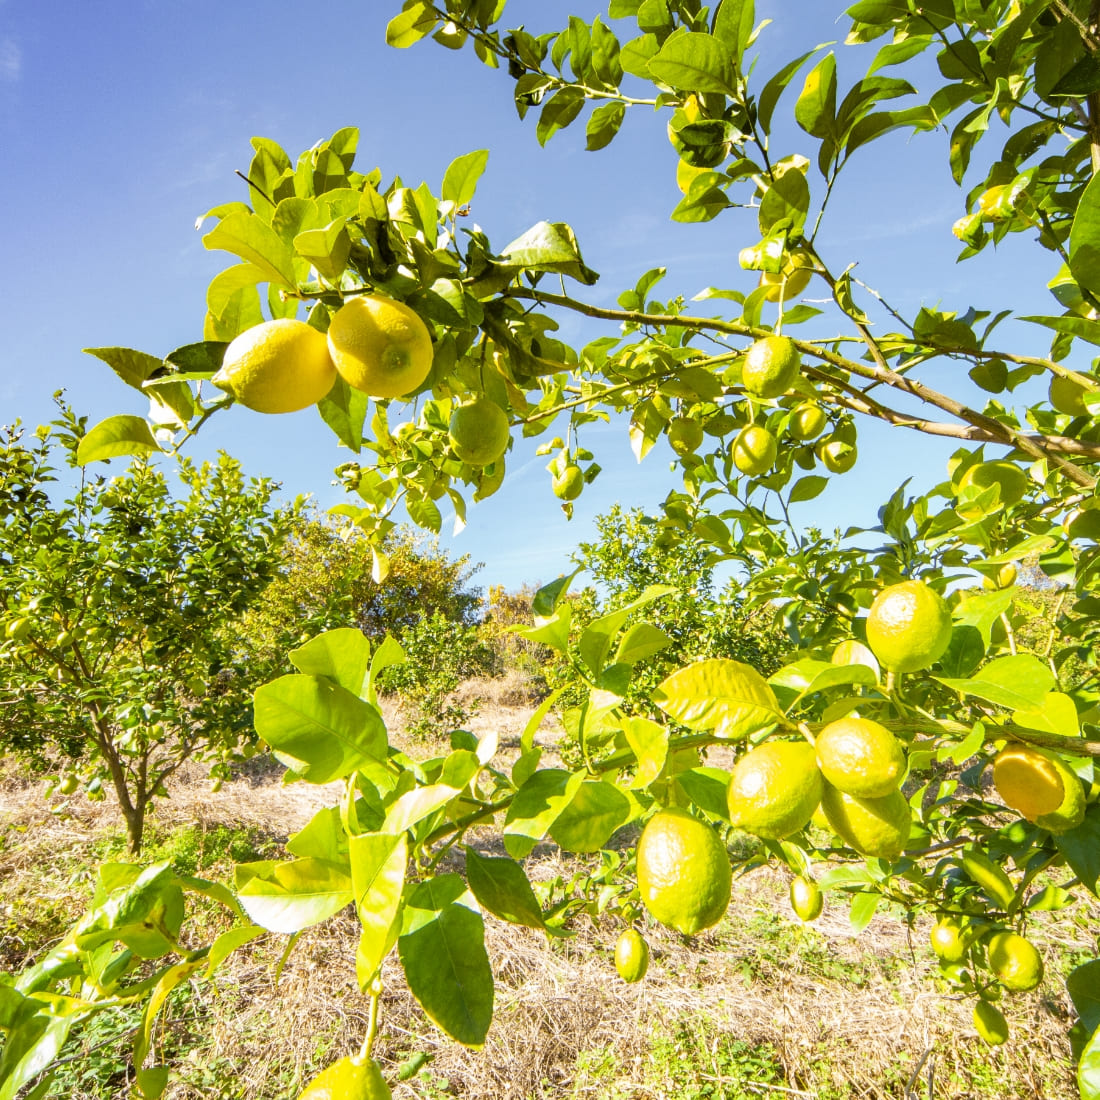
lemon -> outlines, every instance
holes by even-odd
[[[454,409],[451,416],[448,429],[451,446],[459,459],[472,466],[487,466],[498,460],[506,451],[511,436],[507,415],[501,407],[486,397],[480,395]]]
[[[816,741],[817,763],[825,779],[839,790],[858,797],[871,798],[885,797],[898,788],[906,771],[906,755],[900,743],[889,729],[872,720],[850,716],[832,722],[819,732]]]
[[[647,942],[639,932],[632,928],[627,928],[619,937],[616,944],[614,955],[615,966],[621,978],[628,983],[636,983],[644,977],[648,969],[650,953]]]
[[[848,472],[855,464],[857,460],[857,450],[856,445],[832,435],[819,443],[815,449],[817,456],[829,472],[840,474]]]
[[[929,667],[945,652],[950,642],[952,629],[950,609],[942,597],[922,581],[912,580],[889,586],[878,594],[872,604],[866,623],[867,642],[884,667],[899,672],[911,672]]]
[[[745,391],[761,398],[772,398],[780,396],[792,387],[799,375],[801,363],[800,354],[793,341],[786,337],[768,336],[754,342],[747,351],[743,365],[742,380]]]
[[[942,961],[953,964],[960,962],[964,957],[971,941],[975,937],[971,927],[956,916],[945,916],[935,924],[930,933],[930,940],[933,951]]]
[[[733,770],[728,791],[730,819],[733,825],[765,839],[781,839],[805,828],[821,800],[822,779],[816,763],[814,747],[803,741],[769,741],[751,750],[740,759]]]
[[[75,774],[69,773],[65,773],[61,778],[57,785],[58,792],[64,795],[69,795],[75,793],[79,786],[79,779]]]
[[[330,391],[337,377],[325,335],[304,322],[292,319],[278,319],[257,324],[237,337],[227,346],[221,367],[211,380],[215,385],[229,393],[238,402],[255,411],[272,414],[293,412],[317,403]]]
[[[667,429],[669,443],[674,453],[681,457],[696,452],[703,441],[704,432],[701,423],[689,417],[678,416],[670,420]]]
[[[328,331],[328,347],[336,369],[349,385],[375,398],[399,398],[410,394],[422,384],[430,372],[433,356],[431,334],[421,318],[405,303],[384,297],[363,295],[350,298],[333,316]]]
[[[1051,380],[1049,387],[1049,399],[1051,404],[1057,411],[1072,416],[1088,415],[1088,409],[1084,401],[1084,395],[1088,390],[1072,378],[1056,375]]]
[[[802,266],[786,265],[780,273],[762,272],[759,286],[765,288],[765,300],[774,303],[779,302],[781,297],[786,304],[802,293],[810,283],[811,271]]]
[[[793,410],[789,423],[789,431],[791,436],[797,440],[808,441],[817,438],[827,425],[828,420],[827,415],[821,406],[812,402],[806,402],[799,405]]]
[[[555,496],[564,501],[573,501],[580,495],[584,485],[583,471],[575,464],[569,464],[558,474],[553,477],[552,487]]]
[[[999,567],[994,577],[983,576],[983,587],[993,590],[1010,588],[1015,584],[1018,576],[1017,566],[1010,562]]]
[[[999,500],[1007,506],[1016,503],[1025,495],[1028,485],[1027,475],[1019,466],[1007,461],[993,461],[972,466],[967,469],[959,481],[959,488],[963,489],[971,486],[983,490],[995,485],[999,488]]]
[[[873,799],[859,798],[847,794],[826,783],[822,795],[822,807],[831,829],[851,847],[864,856],[896,859],[903,850],[911,827],[911,812],[908,803],[900,791],[894,791],[885,797]]]
[[[655,919],[686,934],[693,934],[718,922],[727,910],[731,890],[731,868],[724,845],[710,826],[681,810],[667,809],[654,814],[644,829],[637,845],[637,881],[643,904]]]
[[[356,1058],[345,1057],[332,1064],[311,1080],[300,1095],[298,1100],[390,1100],[391,1092],[383,1078],[378,1064],[372,1060],[361,1062]]]
[[[1061,777],[1065,794],[1063,801],[1056,809],[1036,815],[1035,823],[1053,834],[1061,834],[1076,828],[1083,822],[1086,810],[1086,800],[1085,789],[1076,774],[1058,757],[1051,755],[1048,759]]]
[[[1041,815],[1057,810],[1066,798],[1066,788],[1062,776],[1052,760],[1036,750],[1024,745],[1010,745],[1000,751],[993,761],[993,781],[999,795],[1006,804],[1032,822]]]
[[[1039,985],[1043,976],[1043,963],[1038,951],[1026,938],[1011,932],[998,932],[990,939],[987,947],[989,964],[1000,983],[1007,989],[1014,992],[1030,991]]]
[[[1009,1033],[1008,1026],[1004,1016],[996,1006],[988,1001],[979,999],[975,1005],[973,1012],[973,1023],[978,1034],[988,1045],[1001,1045],[1007,1040]]]
[[[748,425],[739,432],[731,446],[731,457],[736,468],[745,475],[756,476],[763,475],[773,468],[777,454],[777,444],[773,435],[766,429],[757,425]]]
[[[804,876],[798,876],[791,881],[789,892],[791,907],[797,917],[804,922],[812,922],[820,916],[823,908],[823,897],[820,889],[816,882]]]

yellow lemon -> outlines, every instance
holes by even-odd
[[[391,1092],[383,1078],[378,1064],[372,1060],[360,1062],[357,1058],[345,1057],[332,1064],[311,1080],[300,1095],[298,1100],[390,1100]]]
[[[933,951],[943,961],[952,964],[960,962],[964,957],[969,946],[975,935],[974,930],[966,923],[956,916],[945,916],[935,924],[930,933],[930,940]]]
[[[328,347],[336,369],[349,385],[375,398],[400,398],[412,393],[425,381],[432,367],[433,349],[430,332],[419,316],[405,303],[380,296],[361,295],[351,298],[343,304],[333,317],[328,330]]]
[[[648,944],[639,932],[632,928],[627,928],[619,937],[616,944],[614,955],[616,969],[623,980],[628,983],[636,983],[644,977],[648,969],[650,954]]]
[[[896,859],[901,853],[908,838],[911,825],[911,812],[908,803],[900,791],[895,791],[883,798],[870,799],[851,796],[825,783],[821,804],[828,822],[833,831],[851,847],[864,856]]]
[[[990,939],[987,947],[990,966],[1000,982],[1007,989],[1014,992],[1030,991],[1039,985],[1043,976],[1043,963],[1038,951],[1026,938],[1012,932],[998,932]]]
[[[498,460],[506,451],[510,438],[510,430],[507,415],[501,407],[487,397],[480,395],[454,409],[450,418],[448,431],[451,445],[458,458],[472,466],[487,466]]]
[[[999,488],[999,500],[1007,506],[1016,503],[1025,495],[1028,485],[1028,477],[1020,467],[1008,461],[994,461],[970,466],[962,476],[959,482],[960,489],[971,486],[983,490],[995,485]]]
[[[255,411],[272,414],[293,412],[315,404],[328,394],[338,376],[329,353],[325,335],[304,322],[292,319],[278,319],[256,325],[236,337],[227,347],[220,370],[212,377],[212,383],[230,394],[238,402]]]
[[[637,847],[637,879],[642,902],[655,919],[686,934],[693,934],[717,923],[725,913],[729,903],[731,888],[731,868],[726,850],[715,831],[707,824],[683,811],[667,808],[655,814],[644,828]]]
[[[826,780],[839,790],[858,797],[871,798],[885,797],[898,788],[906,771],[906,756],[901,744],[889,729],[872,720],[850,716],[832,722],[821,730],[816,739],[817,763]]]
[[[1025,745],[1010,745],[1000,751],[993,761],[993,781],[998,793],[1006,804],[1032,822],[1041,815],[1057,810],[1066,798],[1066,788],[1061,773],[1053,761],[1040,752]]]
[[[811,279],[811,271],[803,266],[785,266],[780,273],[762,272],[759,285],[765,288],[765,300],[774,303],[779,302],[781,297],[785,303],[789,303],[806,289]]]
[[[768,336],[754,342],[747,351],[743,364],[742,383],[748,393],[764,398],[772,398],[780,396],[792,387],[799,375],[801,364],[800,354],[792,339],[780,336]]]
[[[945,652],[950,642],[952,629],[950,609],[942,597],[922,581],[912,580],[889,586],[878,594],[872,604],[866,623],[868,644],[880,662],[889,669],[900,672],[911,672],[929,667]]]
[[[822,779],[816,763],[814,747],[803,741],[769,741],[751,750],[740,759],[733,770],[728,791],[728,805],[732,824],[764,839],[781,839],[805,828],[821,800]]]
[[[748,425],[739,432],[731,446],[731,455],[734,465],[740,472],[750,476],[761,476],[773,468],[777,455],[777,443],[773,435],[766,429],[757,425]]]
[[[830,436],[816,445],[815,451],[820,461],[830,472],[840,474],[848,472],[855,464],[857,460],[857,449],[854,444],[834,436]]]
[[[689,417],[678,416],[669,421],[667,431],[669,443],[672,449],[677,455],[682,457],[696,451],[702,443],[704,434],[702,426],[699,422]]]

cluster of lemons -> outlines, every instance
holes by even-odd
[[[278,319],[261,323],[240,334],[228,345],[221,367],[211,380],[241,404],[260,413],[276,414],[299,411],[326,398],[339,376],[351,387],[377,399],[405,398],[417,391],[428,377],[434,357],[431,333],[417,313],[403,302],[378,295],[363,295],[349,298],[333,315],[326,334],[297,319]],[[503,455],[511,438],[507,414],[499,405],[479,394],[454,408],[448,428],[452,452],[470,466],[489,466]]]
[[[795,387],[801,371],[801,356],[796,344],[788,337],[772,335],[756,340],[746,352],[742,367],[742,387],[751,397],[769,400],[782,397]],[[730,459],[738,471],[749,476],[763,476],[774,468],[778,453],[778,441],[773,433],[760,424],[749,423],[738,432],[730,446]],[[810,400],[799,403],[791,412],[787,429],[790,438],[800,444],[818,440],[827,427],[828,417],[821,405]],[[831,473],[845,473],[855,464],[857,453],[855,446],[837,434],[820,439],[814,448],[818,459]],[[668,422],[667,435],[672,450],[681,457],[695,452],[703,441],[703,428],[695,419],[678,415]]]

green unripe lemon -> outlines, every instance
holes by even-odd
[[[480,396],[455,408],[450,418],[448,432],[452,448],[459,459],[472,466],[489,466],[503,456],[510,440],[510,429],[507,415],[501,407],[486,397]]]
[[[995,485],[999,488],[999,500],[1007,506],[1015,503],[1022,499],[1028,488],[1028,476],[1019,466],[1007,461],[993,461],[972,466],[966,470],[959,482],[959,488],[963,489],[970,486],[983,490]]]
[[[709,825],[681,810],[665,809],[655,814],[644,828],[637,846],[637,880],[642,902],[653,917],[661,923],[687,934],[693,934],[717,923],[725,913],[730,899],[732,874],[727,852],[716,832]]]
[[[952,964],[959,963],[964,957],[974,934],[967,924],[955,916],[945,916],[934,925],[930,932],[930,942],[935,955],[945,962]]]
[[[747,351],[743,365],[742,382],[746,392],[762,398],[775,398],[789,391],[799,376],[801,364],[800,354],[793,341],[786,337],[768,336],[754,342]]]
[[[826,780],[838,789],[854,796],[865,798],[883,798],[898,788],[906,772],[906,756],[901,744],[889,729],[869,719],[849,716],[833,722],[822,729],[816,739],[817,764]]]
[[[61,777],[57,785],[58,792],[64,795],[69,795],[74,793],[78,789],[79,783],[78,777],[71,773],[67,773]]]
[[[903,850],[911,828],[911,811],[908,803],[899,790],[883,798],[870,799],[851,796],[825,783],[821,804],[830,828],[851,847],[864,856],[897,859]]]
[[[734,465],[740,472],[750,476],[760,476],[770,471],[774,466],[777,455],[777,443],[773,435],[764,428],[757,425],[748,425],[738,433],[731,446],[731,455]]]
[[[764,839],[782,839],[804,828],[820,803],[823,783],[816,762],[814,748],[805,741],[768,741],[751,750],[740,759],[733,770],[728,791],[728,802],[731,824]]]
[[[812,922],[819,917],[823,909],[823,896],[818,884],[811,879],[802,876],[798,876],[791,881],[789,893],[791,907],[797,917],[804,922]]]
[[[554,495],[564,501],[573,501],[580,495],[584,485],[583,471],[575,464],[569,464],[558,474],[554,476],[552,484]]]
[[[650,954],[647,942],[637,930],[629,928],[622,932],[617,941],[614,954],[615,967],[621,978],[628,983],[636,983],[644,977],[648,969]]]
[[[1000,983],[1007,989],[1014,992],[1025,992],[1036,988],[1043,979],[1043,963],[1038,951],[1026,938],[1011,932],[998,932],[990,940],[987,947],[990,966]]]
[[[821,406],[811,402],[805,402],[795,408],[789,422],[789,432],[792,437],[798,440],[805,441],[816,439],[824,430],[828,422],[827,414]]]
[[[848,472],[855,464],[858,458],[856,445],[831,435],[819,443],[815,449],[818,458],[831,473],[842,474]]]
[[[681,457],[691,454],[697,451],[703,440],[704,434],[702,426],[699,422],[689,417],[678,416],[669,421],[667,432],[669,443],[674,453]]]
[[[332,1064],[311,1080],[300,1095],[298,1100],[390,1100],[391,1092],[382,1075],[378,1064],[373,1060],[360,1061],[352,1057],[345,1057]]]
[[[1084,395],[1087,390],[1072,378],[1056,375],[1051,380],[1048,393],[1051,405],[1059,412],[1072,416],[1088,415],[1088,409],[1084,401]]]
[[[892,585],[882,590],[873,601],[866,623],[867,641],[876,657],[886,668],[899,672],[911,672],[929,667],[943,655],[949,645],[952,631],[951,612],[946,602],[935,590],[917,579]]]
[[[1009,1033],[1007,1022],[1004,1016],[996,1006],[988,1001],[980,999],[975,1005],[973,1012],[973,1024],[979,1036],[989,1045],[1001,1045],[1007,1040]]]
[[[6,628],[6,635],[8,639],[18,642],[23,641],[29,634],[33,625],[33,620],[29,617],[22,617],[9,622]]]

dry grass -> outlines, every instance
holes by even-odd
[[[633,988],[618,981],[609,957],[618,929],[578,921],[574,938],[559,941],[487,918],[487,944],[497,983],[494,1022],[483,1052],[467,1051],[436,1031],[407,992],[396,959],[386,961],[382,1028],[376,1050],[391,1083],[410,1055],[423,1051],[431,1060],[412,1080],[393,1084],[395,1100],[585,1097],[595,1100],[772,1097],[1011,1100],[1067,1100],[1075,1094],[1066,1037],[1070,1011],[1057,976],[1059,957],[1092,949],[1070,920],[1051,917],[1039,936],[1053,975],[1039,992],[1014,998],[1006,1008],[1014,1037],[1002,1048],[987,1051],[970,1026],[970,1004],[947,997],[935,977],[922,926],[910,932],[897,918],[882,914],[856,939],[839,904],[809,930],[790,919],[781,874],[765,868],[738,881],[728,917],[718,928],[691,941],[655,926],[647,930],[654,956],[648,979]],[[213,984],[194,983],[187,997],[172,1002],[159,1036],[179,1068],[167,1095],[172,1100],[277,1100],[296,1096],[304,1080],[334,1058],[357,1049],[366,1026],[367,999],[358,992],[353,968],[358,925],[347,912],[302,936],[276,986],[272,975],[285,939],[262,940],[232,957]],[[78,913],[91,887],[90,865],[120,831],[111,806],[76,797],[43,803],[41,785],[0,761],[0,919],[0,962],[17,967]],[[257,763],[213,797],[193,768],[155,813],[154,836],[197,825],[200,839],[222,827],[255,831],[279,843],[334,800],[334,790],[299,784],[283,788],[279,770]],[[474,729],[495,728],[506,746],[516,743],[528,712],[499,698],[481,707]],[[115,1076],[67,1089],[73,1100],[126,1096],[124,1051]],[[578,866],[547,845],[529,868],[535,880],[571,874]],[[409,747],[422,757],[445,745]]]

